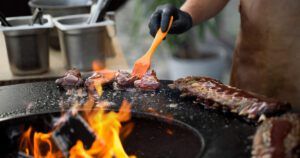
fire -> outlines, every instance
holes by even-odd
[[[32,128],[30,127],[23,135],[21,139],[20,148],[27,156],[31,155],[35,157],[35,158],[39,158],[43,157],[50,158],[63,157],[61,152],[57,150],[53,150],[53,146],[51,140],[51,132],[49,133],[33,132]]]
[[[104,69],[105,68],[103,64],[104,63],[98,60],[94,60],[92,63],[92,70],[95,71],[99,71]]]
[[[134,123],[129,123],[125,126],[123,128],[121,122],[127,122],[131,119],[131,115],[130,111],[131,105],[125,100],[123,101],[121,106],[118,112],[111,111],[106,113],[105,108],[108,102],[101,102],[96,106],[100,108],[93,108],[95,101],[93,98],[88,98],[87,102],[83,105],[82,109],[90,109],[82,112],[82,116],[90,127],[95,135],[96,136],[94,141],[89,149],[85,149],[83,142],[79,140],[71,148],[68,152],[69,153],[68,157],[73,158],[95,158],[93,157],[102,158],[135,158],[135,156],[128,156],[124,149],[121,140],[130,134],[134,126]],[[20,141],[20,149],[25,155],[29,156],[33,156],[35,158],[59,158],[67,156],[60,151],[52,139],[52,134],[55,130],[58,125],[64,120],[66,115],[80,115],[76,112],[79,110],[79,105],[75,104],[69,111],[62,115],[58,122],[57,121],[53,130],[47,133],[37,132],[31,127],[25,132],[23,134]],[[109,79],[115,76],[114,72],[107,70],[101,70],[104,76],[104,80],[102,79],[97,80],[93,83],[97,92],[100,97],[103,92],[102,85],[105,81],[105,79]]]
[[[129,157],[134,158],[134,156],[128,156],[123,148],[120,138],[120,132],[122,127],[121,122],[126,122],[130,120],[130,105],[127,101],[123,101],[122,105],[118,113],[112,112],[107,113],[103,110],[92,111],[91,113],[86,112],[85,116],[90,115],[86,117],[89,124],[97,136],[91,148],[87,150],[84,149],[83,142],[79,141],[74,145],[70,151],[70,158],[85,157],[93,157],[110,158],[114,157],[119,158],[125,158]],[[132,127],[123,131],[125,133],[132,130]]]

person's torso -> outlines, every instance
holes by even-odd
[[[241,0],[240,8],[241,20],[241,30],[237,41],[237,45],[234,56],[231,80],[231,84],[240,88],[248,90],[271,97],[273,97],[289,101],[296,105],[297,103],[300,109],[300,0]]]

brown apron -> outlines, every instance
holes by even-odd
[[[231,85],[267,96],[289,101],[297,110],[300,110],[300,0],[241,0],[240,6],[241,22],[241,30],[237,40],[237,46],[234,54],[231,78]]]

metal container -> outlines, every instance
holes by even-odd
[[[92,5],[94,3],[90,0],[32,0],[28,2],[28,4],[31,8],[32,12],[33,11],[37,8],[41,8],[45,14],[49,14],[53,17],[58,17],[63,16],[80,14],[89,13]],[[50,33],[50,46],[55,49],[58,50],[60,49],[59,46],[58,34],[56,29],[52,29]]]
[[[75,68],[79,69],[83,71],[91,71],[93,62],[97,61],[98,64],[105,66],[105,53],[108,48],[110,40],[111,40],[106,28],[108,26],[113,26],[115,22],[108,20],[93,24],[85,24],[89,16],[87,13],[83,15],[77,15],[55,18],[54,21],[55,26],[58,27],[60,44],[66,60],[67,68]]]
[[[46,72],[49,70],[49,50],[48,39],[49,29],[53,28],[53,24],[49,15],[43,15],[43,25],[36,25],[30,26],[32,16],[17,17],[7,18],[8,22],[12,24],[12,27],[0,27],[0,29],[4,34],[7,50],[8,57],[10,65],[10,68],[13,74],[18,75],[25,75],[36,74]]]
[[[32,11],[36,9],[37,8],[41,8],[45,14],[49,14],[53,17],[63,16],[68,15],[80,14],[85,13],[89,13],[91,8],[92,2],[91,0],[32,0],[28,2],[28,5],[31,7]]]

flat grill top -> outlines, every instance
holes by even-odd
[[[225,157],[250,157],[251,153],[251,141],[250,137],[254,134],[256,127],[229,114],[224,114],[219,112],[203,109],[201,105],[193,103],[192,99],[183,99],[179,97],[179,91],[173,90],[166,86],[172,81],[161,81],[161,86],[160,90],[151,92],[133,91],[118,91],[114,90],[110,87],[106,87],[103,96],[99,99],[106,99],[115,105],[111,107],[117,109],[118,107],[124,99],[128,100],[132,105],[132,111],[139,113],[147,113],[154,112],[159,115],[165,117],[171,116],[175,119],[191,126],[201,133],[205,141],[205,147],[203,155],[204,158]],[[0,119],[1,121],[19,116],[30,115],[40,113],[56,112],[60,111],[59,103],[61,99],[66,97],[64,92],[59,90],[55,84],[53,79],[49,81],[39,82],[5,86],[0,87]]]

